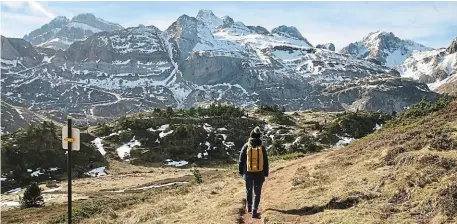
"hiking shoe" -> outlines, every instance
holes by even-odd
[[[247,208],[248,213],[251,213],[252,211],[252,206],[248,205]]]
[[[252,218],[258,218],[258,215],[257,210],[253,210],[252,214]]]

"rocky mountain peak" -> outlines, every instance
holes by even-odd
[[[402,40],[394,35],[392,32],[381,31],[377,31],[375,32],[369,33],[362,41],[363,44],[368,47],[373,46],[379,48],[375,50],[380,50],[387,49],[395,47],[395,45],[399,45]]]
[[[212,17],[216,17],[212,11],[210,10],[199,10],[198,14],[197,15],[197,19],[201,18]]]
[[[316,45],[316,48],[325,49],[332,51],[335,51],[335,45],[332,43],[327,43],[325,44],[320,44]]]
[[[231,26],[234,22],[234,21],[231,17],[227,16],[224,16],[222,19],[223,23],[223,27],[227,27]]]
[[[358,58],[369,59],[374,59],[378,61],[383,65],[390,67],[395,68],[402,64],[414,51],[420,51],[431,50],[429,48],[410,40],[405,40],[401,39],[391,32],[383,31],[377,31],[370,33],[360,41],[355,42],[350,44],[342,49],[340,52],[345,54],[349,54],[353,56]]]
[[[211,31],[215,31],[216,29],[224,24],[223,19],[220,18],[214,15],[214,13],[210,10],[200,10],[198,13],[196,18],[202,22],[207,26],[209,27]]]
[[[457,51],[457,38],[455,38],[452,42],[450,46],[447,48],[447,52],[450,54],[456,53]]]
[[[271,33],[277,34],[280,35],[287,35],[291,37],[294,37],[298,39],[304,39],[304,38],[301,34],[296,27],[292,26],[280,25],[282,26],[277,27],[272,29]]]
[[[82,13],[77,15],[70,20],[73,22],[78,22],[91,21],[95,21],[97,19],[94,14],[90,13]]]
[[[190,33],[188,32],[194,33],[196,32],[196,28],[199,21],[194,17],[189,16],[185,14],[183,14],[174,22],[168,27],[166,31],[172,36],[179,36],[179,34],[184,33]],[[202,21],[199,22],[202,23]]]
[[[56,50],[61,49],[66,49],[74,42],[84,40],[95,33],[106,31],[111,31],[123,29],[121,25],[103,20],[90,13],[83,13],[74,17],[70,20],[63,16],[58,16],[48,23],[39,28],[24,36],[25,40],[38,47],[52,48]]]
[[[376,38],[395,38],[396,36],[391,32],[384,31],[378,30],[379,31],[371,32],[364,38],[364,40],[368,40]]]
[[[271,33],[265,28],[261,26],[248,26],[246,27],[258,34],[260,34],[267,35]]]
[[[310,46],[312,46],[307,40],[307,39],[303,37],[296,27],[292,26],[280,25],[282,26],[277,27],[272,29],[271,33],[286,37],[292,38],[300,40],[307,42]]]
[[[52,20],[51,21],[49,24],[66,24],[70,22],[70,21],[67,17],[63,16],[58,16],[56,17]]]
[[[195,17],[192,17],[185,14],[181,15],[176,21],[177,24],[182,24],[197,23],[197,21]]]
[[[81,23],[86,24],[92,27],[103,30],[104,31],[111,31],[124,28],[122,26],[116,23],[109,22],[102,19],[96,17],[94,14],[90,13],[82,13],[72,18],[71,21],[73,23]]]

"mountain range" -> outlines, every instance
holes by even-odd
[[[49,23],[44,25],[40,28],[33,31],[29,34],[24,36],[23,39],[38,47],[52,48],[57,50],[60,49],[66,49],[74,42],[84,40],[95,33],[106,31],[112,31],[122,29],[124,28],[120,25],[115,23],[112,23],[96,17],[93,14],[87,13],[83,14],[80,14],[74,17],[70,20],[62,15],[55,18]]]
[[[397,67],[401,65],[414,51],[425,51],[432,50],[432,48],[426,47],[410,40],[403,40],[394,35],[393,32],[377,31],[375,32],[369,33],[369,35],[363,38],[363,40],[352,43],[345,47],[339,52],[343,53],[353,55],[354,57],[366,59],[372,59],[377,60],[381,64],[390,67]]]
[[[260,26],[246,25],[228,16],[218,17],[208,10],[200,10],[196,17],[182,15],[165,30],[161,30],[154,26],[143,26],[124,28],[118,24],[105,21],[90,14],[81,14],[69,20],[60,16],[21,39],[1,37],[2,100],[17,109],[8,112],[21,112],[20,108],[26,108],[31,113],[58,121],[63,121],[69,113],[78,121],[91,123],[108,120],[130,113],[153,110],[153,108],[180,107],[188,108],[211,102],[233,103],[243,107],[253,107],[260,104],[277,104],[289,110],[317,109],[331,111],[364,109],[390,111],[400,111],[425,97],[431,101],[439,95],[430,90],[426,82],[402,78],[406,73],[401,63],[391,58],[403,53],[401,60],[405,60],[414,50],[430,52],[428,48],[414,42],[400,40],[391,33],[379,32],[372,33],[362,41],[345,47],[341,52],[335,52],[335,47],[332,43],[312,45],[295,27],[282,25],[270,30]],[[14,131],[4,121],[2,116],[2,130],[6,132]],[[22,118],[17,114],[9,116],[18,119]]]

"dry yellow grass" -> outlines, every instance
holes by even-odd
[[[385,128],[344,148],[339,148],[293,160],[275,160],[271,165],[270,176],[264,185],[261,204],[261,223],[422,223],[457,223],[457,151],[453,149],[436,149],[432,147],[440,146],[456,140],[457,114],[457,102],[453,102],[449,108],[402,127]],[[105,190],[118,189],[154,183],[162,183],[189,177],[190,171],[170,168],[146,168],[140,171],[138,167],[122,167],[126,164],[114,164],[111,177],[75,181],[75,190],[92,197],[86,201],[105,199],[107,212],[92,215],[81,222],[86,224],[108,223],[253,223],[243,211],[244,183],[234,170],[202,169],[204,183],[200,185],[191,180],[191,184],[161,189],[152,189],[140,192],[128,192],[116,195]],[[7,216],[8,223],[19,223],[17,216],[36,217],[46,221],[57,213],[65,213],[65,205],[54,205],[56,213],[48,208],[40,210],[16,210]],[[134,202],[111,210],[110,201],[117,197]],[[443,134],[449,134],[450,142]]]

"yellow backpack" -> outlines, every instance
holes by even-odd
[[[263,155],[262,146],[260,145],[256,147],[252,147],[249,143],[248,145],[247,154],[247,163],[246,161],[247,167],[247,172],[258,172],[263,171]]]

